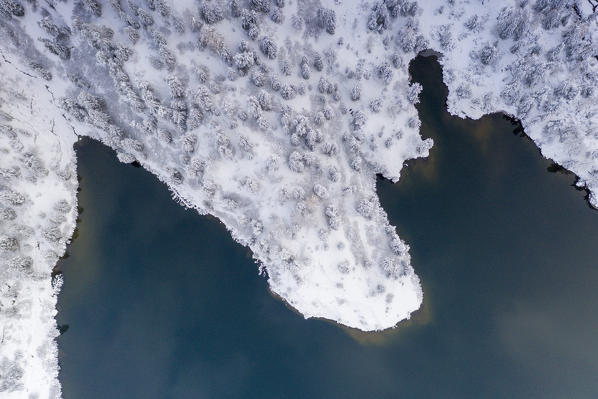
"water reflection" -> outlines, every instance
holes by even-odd
[[[594,398],[598,396],[598,265],[598,213],[588,208],[581,193],[572,189],[574,175],[546,172],[550,164],[529,141],[512,134],[514,126],[498,114],[477,121],[461,120],[446,114],[439,66],[434,60],[418,58],[412,66],[412,76],[425,87],[419,108],[424,136],[436,140],[430,159],[410,162],[398,184],[379,179],[378,188],[383,206],[402,237],[410,244],[413,263],[424,285],[425,306],[395,330],[366,335],[322,320],[305,320],[269,294],[265,282],[243,248],[233,243],[220,223],[185,210],[172,201],[165,187],[143,170],[118,163],[110,150],[87,140],[78,149],[82,180],[80,237],[69,247],[70,256],[59,264],[66,283],[59,298],[59,324],[70,326],[59,339],[61,374],[65,398],[141,397],[146,398],[507,398]]]

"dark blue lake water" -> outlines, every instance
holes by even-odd
[[[142,169],[119,163],[111,150],[85,139],[77,147],[81,180],[79,237],[68,247],[69,256],[58,264],[65,281],[59,300],[58,321],[66,330],[59,340],[62,390],[66,399],[129,398],[598,398],[598,212],[589,208],[583,193],[572,188],[573,175],[549,172],[551,165],[528,139],[512,133],[516,127],[498,114],[478,121],[463,120],[447,115],[444,104],[447,89],[442,85],[440,67],[433,58],[418,58],[412,65],[413,79],[423,84],[422,102],[419,106],[423,137],[432,137],[436,143],[429,158],[410,163],[398,185],[380,180],[378,187],[383,206],[401,235],[411,246],[412,262],[424,285],[424,307],[395,330],[371,334],[346,329],[322,320],[306,320],[270,295],[246,249],[233,242],[220,222],[184,209],[172,200],[166,187]]]

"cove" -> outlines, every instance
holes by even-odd
[[[424,286],[424,306],[410,320],[387,332],[363,333],[322,320],[305,320],[267,292],[267,284],[245,248],[233,242],[222,223],[185,209],[172,200],[167,188],[144,170],[120,163],[110,149],[86,139],[76,146],[81,179],[79,232],[58,268],[65,280],[58,302],[58,322],[64,332],[58,340],[64,398],[563,398],[594,398],[598,396],[598,214],[588,207],[583,194],[571,187],[575,177],[558,171],[518,129],[500,114],[473,121],[450,116],[445,110],[446,88],[442,83],[440,66],[434,58],[419,57],[411,64],[412,79],[424,85],[419,110],[423,135],[436,141],[429,158],[408,163],[398,184],[379,179],[378,193],[392,223],[411,247],[412,263]]]

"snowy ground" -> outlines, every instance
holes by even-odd
[[[366,331],[390,328],[419,308],[423,293],[410,262],[409,249],[389,223],[374,191],[377,172],[397,182],[405,160],[427,156],[433,141],[420,138],[416,104],[421,87],[409,83],[408,62],[426,48],[439,52],[449,93],[448,111],[472,119],[499,110],[518,118],[544,155],[579,175],[579,186],[588,188],[592,205],[598,206],[597,61],[596,19],[591,1],[555,0],[489,2],[478,0],[408,2],[404,0],[370,1],[256,0],[190,1],[140,0],[23,2],[0,0],[0,331],[0,392],[8,398],[61,396],[57,376],[55,305],[60,281],[52,282],[51,271],[75,228],[77,183],[73,147],[78,134],[93,137],[115,149],[123,163],[136,160],[170,186],[174,197],[185,205],[220,218],[236,241],[251,248],[273,291],[307,317],[323,317]]]

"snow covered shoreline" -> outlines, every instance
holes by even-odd
[[[594,87],[598,79],[596,16],[587,1],[514,1],[498,4],[485,1],[316,1],[225,0],[168,2],[161,0],[117,1],[52,1],[42,4],[0,0],[0,213],[1,310],[0,391],[12,397],[61,397],[57,376],[55,307],[58,285],[52,286],[50,273],[75,228],[77,187],[73,144],[79,135],[92,137],[115,149],[122,162],[136,161],[167,184],[181,204],[221,219],[235,240],[251,249],[273,292],[306,317],[321,317],[367,331],[391,328],[420,307],[423,293],[410,261],[409,249],[390,224],[375,192],[376,174],[398,182],[405,160],[427,156],[433,141],[420,138],[416,105],[421,86],[409,82],[408,63],[424,49],[442,53],[443,78],[449,89],[448,109],[452,114],[476,119],[487,113],[504,112],[517,118],[544,155],[579,176],[578,186],[589,189],[589,203],[598,206],[598,104]]]

